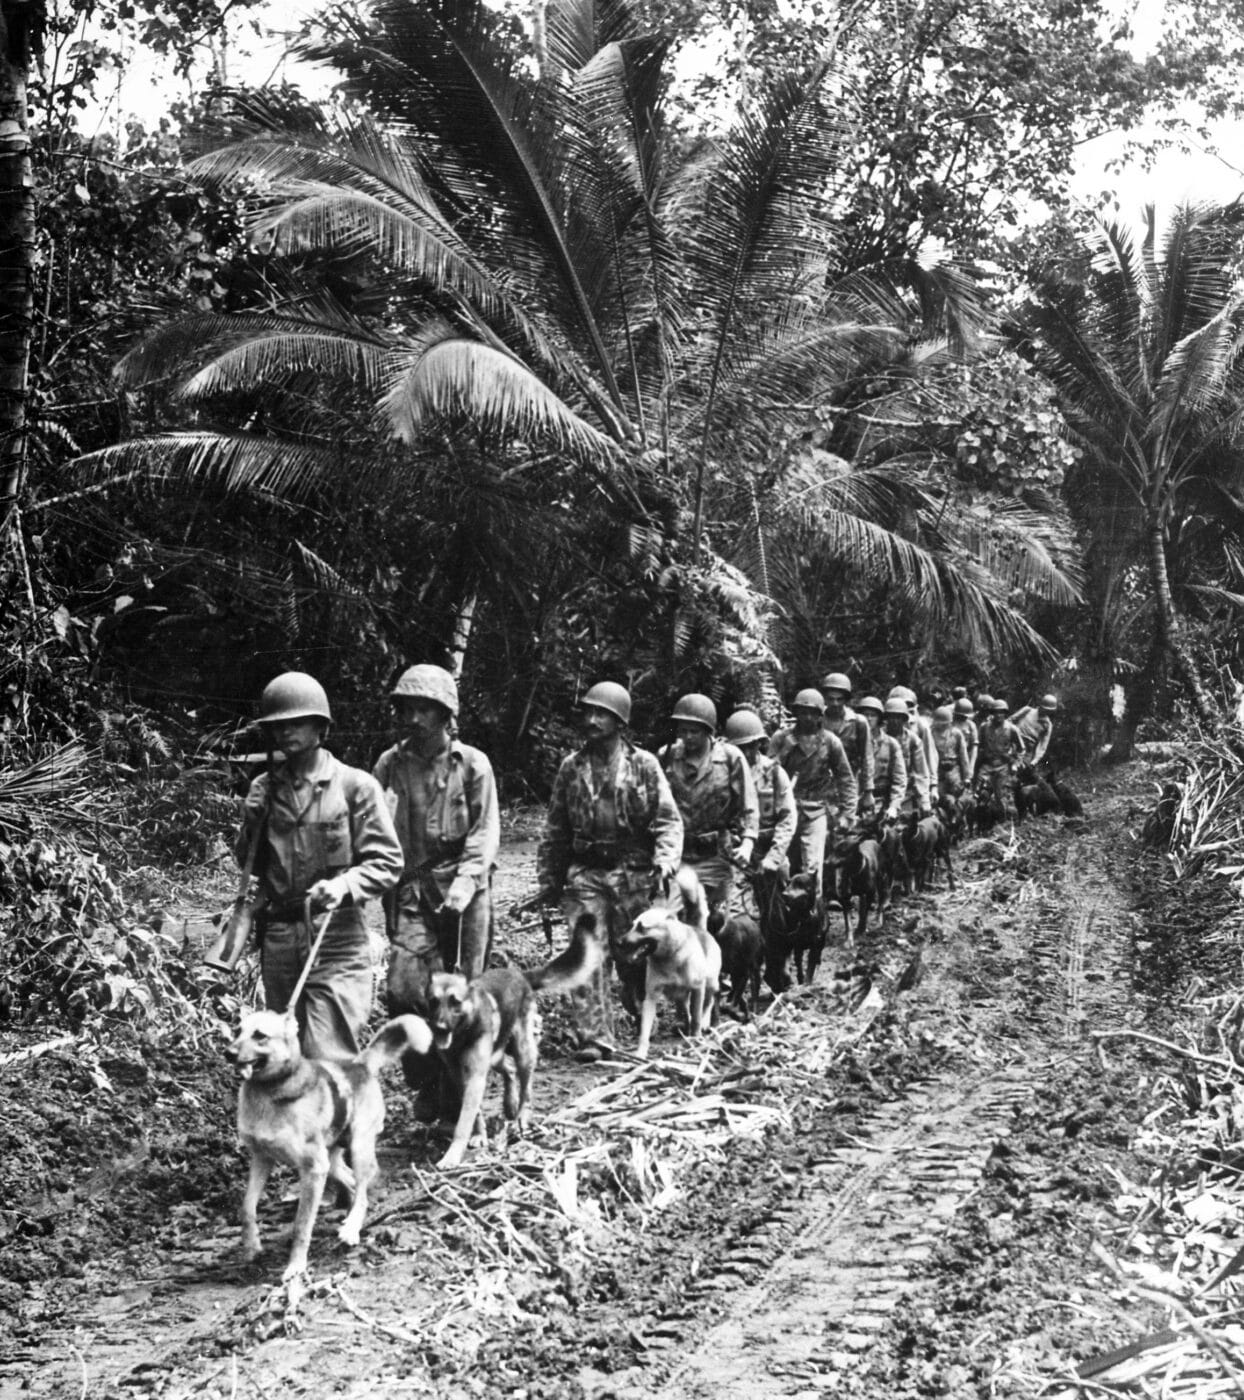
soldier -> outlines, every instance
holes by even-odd
[[[994,698],[991,703],[991,711],[988,721],[980,728],[980,746],[978,758],[978,786],[984,788],[992,797],[995,804],[1004,815],[1008,808],[1007,799],[1011,776],[1024,751],[1023,740],[1019,732],[1007,718],[1008,706],[1004,699]]]
[[[918,700],[915,691],[905,686],[899,685],[892,688],[888,699],[900,698],[907,704],[910,722],[909,733],[917,738],[922,746],[930,800],[933,805],[937,804],[939,793],[938,775],[939,758],[933,738],[931,722],[918,710]]]
[[[725,737],[742,753],[750,768],[757,797],[759,816],[758,834],[750,863],[762,873],[778,873],[784,878],[789,874],[788,849],[795,834],[798,815],[789,776],[777,761],[762,752],[768,738],[759,716],[753,710],[739,709],[726,720]]]
[[[845,749],[859,788],[859,815],[866,816],[872,809],[874,784],[874,757],[871,730],[867,720],[850,708],[847,703],[852,689],[849,679],[842,673],[830,673],[821,680],[821,687],[826,703],[824,727],[840,739]]]
[[[922,818],[931,814],[930,787],[923,743],[910,727],[910,709],[906,701],[899,696],[892,696],[884,704],[884,719],[886,734],[899,745],[906,770],[907,782],[900,809],[904,815]]]
[[[939,761],[939,790],[943,796],[957,797],[971,781],[971,773],[966,738],[962,730],[956,727],[953,722],[954,716],[952,706],[942,706],[935,710],[932,717],[932,730]]]
[[[979,740],[978,728],[974,718],[974,707],[972,702],[965,694],[954,701],[954,726],[963,732],[968,754],[968,782],[972,781],[975,774]]]
[[[723,908],[728,915],[735,866],[748,866],[758,832],[759,814],[751,767],[737,748],[716,736],[717,712],[710,697],[693,693],[680,698],[672,713],[677,739],[659,751],[659,758],[684,824],[682,860],[695,870],[703,886],[710,911]]]
[[[1051,693],[1041,697],[1037,707],[1025,706],[1010,717],[1010,721],[1019,732],[1024,743],[1026,760],[1033,765],[1038,764],[1045,755],[1052,737],[1052,719],[1058,708],[1057,698]]]
[[[603,681],[591,687],[580,701],[586,743],[562,761],[555,779],[537,857],[537,877],[541,900],[559,902],[572,930],[581,914],[594,914],[601,938],[607,938],[610,953],[638,914],[651,904],[660,879],[675,875],[681,862],[684,825],[657,757],[634,746],[624,734],[631,717],[631,696],[621,685]],[[607,1032],[612,1022],[607,1004],[594,1005],[590,990],[576,992],[579,1036],[585,1046]],[[619,966],[624,1007],[635,1016],[642,995],[643,969]]]
[[[492,930],[491,882],[500,843],[500,817],[493,770],[486,755],[452,736],[460,705],[454,676],[436,665],[421,664],[405,669],[390,694],[402,736],[397,744],[382,754],[373,771],[385,792],[405,858],[402,883],[386,901],[387,924],[392,944],[387,991],[389,1013],[426,1012],[429,982],[433,972],[458,969],[471,980],[485,971]]]
[[[895,821],[905,798],[908,782],[906,762],[901,742],[882,728],[884,706],[881,700],[867,695],[856,704],[857,711],[865,717],[870,726],[874,759],[873,806],[882,823]]]
[[[793,728],[780,731],[772,740],[772,753],[791,779],[798,812],[797,836],[792,846],[792,869],[816,872],[819,886],[825,858],[829,820],[832,816],[838,834],[855,823],[858,806],[858,787],[841,740],[822,726],[826,705],[818,689],[804,689],[796,695],[791,707],[795,722]]]
[[[374,973],[362,908],[367,899],[390,891],[402,877],[402,851],[380,787],[369,773],[344,765],[321,746],[332,719],[327,697],[317,680],[303,672],[287,672],[270,681],[260,699],[260,721],[270,744],[284,756],[270,772],[255,779],[247,796],[236,854],[243,865],[254,844],[262,907],[257,914],[265,1001],[270,1010],[285,1012],[310,950],[311,932],[306,915],[308,901],[312,915],[332,911],[321,947],[295,1010],[304,1055],[341,1060],[356,1055],[371,1008]]]

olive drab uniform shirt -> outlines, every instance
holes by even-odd
[[[729,857],[740,840],[748,838],[754,842],[759,832],[759,812],[752,771],[740,750],[719,738],[712,738],[700,760],[688,757],[681,739],[661,749],[658,756],[684,824],[683,861],[696,861],[718,856]]]
[[[897,813],[901,807],[908,787],[908,772],[902,744],[899,740],[883,731],[876,735],[874,741],[874,786],[873,793],[876,806],[883,813]]]
[[[953,722],[943,728],[933,727],[933,735],[939,761],[939,777],[943,785],[948,785],[948,791],[957,792],[970,782],[971,774],[966,738],[962,731],[954,727]]]
[[[866,718],[847,706],[841,719],[833,720],[827,715],[824,721],[826,731],[836,735],[843,744],[858,786],[860,798],[871,797],[875,786],[875,748],[870,727]]]
[[[1025,706],[1011,715],[1010,722],[1020,734],[1028,761],[1034,764],[1038,763],[1044,757],[1052,735],[1052,722],[1048,717],[1033,706]]]
[[[261,890],[270,909],[299,902],[319,880],[344,875],[354,906],[391,889],[402,878],[403,854],[380,786],[370,774],[343,764],[324,749],[319,749],[311,772],[297,776],[284,764],[254,780],[247,796],[237,850],[239,861],[244,863],[256,825],[265,810],[271,780],[272,802],[257,859]]]
[[[975,772],[979,743],[979,733],[977,724],[971,716],[956,716],[953,722],[953,727],[960,730],[964,735],[968,754],[969,776]]]
[[[900,741],[907,772],[907,787],[906,798],[913,800],[921,813],[931,808],[930,793],[930,782],[925,747],[921,734],[909,725],[904,728]]]
[[[796,833],[798,814],[789,777],[775,758],[758,754],[751,770],[759,807],[759,832],[754,852],[754,860],[758,860],[774,848],[784,856]]]
[[[811,736],[803,736],[810,741],[806,752],[793,729],[781,730],[771,740],[771,753],[791,779],[797,808],[802,820],[815,818],[833,807],[850,821],[855,821],[858,807],[858,787],[845,748],[836,735],[822,728]]]
[[[996,725],[990,720],[979,727],[979,767],[983,771],[1009,765],[1024,754],[1024,744],[1021,734],[1008,719]]]
[[[471,876],[479,890],[486,888],[496,864],[500,841],[499,805],[491,762],[477,749],[452,739],[444,751],[427,760],[403,742],[383,752],[373,772],[384,791],[404,855],[403,885],[425,876],[431,876],[443,895],[456,876]]]
[[[681,858],[684,831],[681,817],[657,757],[623,739],[604,773],[596,773],[587,746],[564,758],[555,779],[537,855],[537,880],[542,892],[560,892],[573,865],[584,865],[603,869],[621,866],[677,868]]]

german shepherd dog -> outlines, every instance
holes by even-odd
[[[427,1023],[417,1016],[403,1015],[388,1022],[358,1056],[345,1062],[303,1058],[294,1015],[260,1010],[243,1016],[238,1034],[226,1051],[242,1077],[237,1114],[238,1135],[250,1158],[250,1173],[242,1207],[243,1257],[249,1262],[261,1253],[256,1208],[273,1166],[282,1162],[298,1172],[299,1193],[289,1261],[282,1277],[286,1282],[305,1271],[311,1234],[329,1178],[353,1194],[352,1204],[337,1233],[342,1244],[357,1245],[367,1206],[367,1191],[377,1172],[375,1144],[384,1122],[385,1108],[378,1073],[410,1050],[425,1055],[433,1044]],[[344,1159],[348,1148],[353,1168]]]
[[[487,1129],[482,1108],[490,1070],[500,1068],[504,1079],[504,1114],[523,1134],[529,1125],[532,1099],[532,1081],[538,1058],[539,1025],[535,994],[525,974],[515,967],[489,969],[471,983],[459,973],[433,973],[430,987],[432,1043],[436,1053],[461,1090],[462,1104],[451,1143],[437,1165],[444,1170],[461,1164],[476,1127],[483,1146],[487,1146]]]
[[[668,908],[655,907],[640,914],[619,941],[619,959],[633,966],[643,962],[645,975],[637,1054],[646,1059],[655,1021],[658,994],[663,992],[683,1010],[687,1033],[697,1035],[716,1021],[716,1004],[721,972],[721,949],[709,933],[682,921]]]

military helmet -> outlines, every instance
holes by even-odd
[[[990,707],[992,711],[997,712],[1005,713],[1009,711],[1009,704],[1004,698],[996,697],[992,699]]]
[[[965,696],[956,700],[954,706],[954,711],[956,715],[962,715],[971,716],[974,712],[974,707],[972,701]]]
[[[602,709],[612,714],[624,724],[629,724],[631,715],[631,698],[629,692],[619,684],[605,681],[594,684],[582,697],[579,702],[580,707],[590,707]]]
[[[917,696],[914,690],[902,685],[896,685],[890,691],[888,699],[900,699],[910,708],[917,704]]]
[[[842,673],[829,673],[820,682],[821,689],[828,691],[840,691],[845,694],[851,694],[852,686],[847,676]]]
[[[428,664],[417,664],[406,669],[398,679],[390,693],[392,698],[407,698],[433,701],[444,707],[453,717],[457,717],[459,710],[457,685],[451,673],[439,666]]]
[[[1054,712],[1059,708],[1057,697],[1052,694],[1047,694],[1042,696],[1039,702],[1039,710]]]
[[[715,704],[709,697],[698,693],[689,693],[678,700],[671,716],[672,720],[700,724],[715,733],[717,725],[717,713]]]
[[[976,710],[982,712],[986,712],[992,709],[993,705],[993,697],[985,692],[983,692],[977,696],[976,705]]]
[[[941,725],[946,725],[951,723],[954,716],[954,712],[951,706],[947,705],[936,707],[932,714],[932,718],[935,723]]]
[[[855,702],[854,708],[857,712],[872,711],[878,714],[884,713],[884,706],[882,701],[874,696],[868,695]]]
[[[884,704],[884,714],[889,715],[900,715],[907,719],[911,717],[908,703],[901,696],[891,695]]]
[[[813,709],[824,714],[826,707],[824,699],[818,689],[806,688],[796,694],[791,703],[791,709]]]
[[[331,713],[326,693],[318,681],[307,673],[291,671],[277,676],[264,687],[260,701],[259,722],[265,724],[308,718],[319,718],[331,723]]]
[[[731,714],[725,722],[724,733],[726,740],[736,745],[744,745],[761,740],[767,737],[766,731],[760,717],[754,710],[740,709]]]

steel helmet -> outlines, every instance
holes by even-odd
[[[1052,712],[1057,711],[1058,707],[1058,702],[1057,697],[1052,694],[1047,694],[1042,696],[1039,702],[1039,709]]]
[[[971,716],[974,712],[974,707],[972,701],[965,696],[955,700],[954,711],[956,715],[962,715]]]
[[[993,697],[986,692],[982,692],[977,698],[976,703],[976,709],[983,712],[992,709],[993,703]]]
[[[807,688],[798,692],[791,703],[791,709],[813,709],[823,714],[827,706],[818,689]]]
[[[459,710],[457,685],[451,673],[439,666],[428,664],[419,664],[410,667],[401,674],[390,693],[392,697],[431,700],[443,706],[453,717],[457,717]]]
[[[726,740],[736,745],[744,745],[765,739],[767,734],[759,715],[754,711],[747,709],[740,709],[731,714],[725,722],[724,733]]]
[[[830,673],[821,680],[820,685],[822,690],[840,691],[849,695],[852,689],[851,683],[846,675],[842,673]]]
[[[995,712],[1000,712],[1005,713],[1009,711],[1009,704],[1004,698],[996,697],[992,699],[990,708]]]
[[[597,683],[590,687],[578,703],[582,707],[592,707],[604,710],[612,714],[624,724],[629,724],[631,715],[631,698],[629,692],[619,684],[605,681]]]
[[[869,711],[873,711],[879,714],[884,713],[884,706],[882,701],[878,698],[874,696],[868,695],[855,702],[854,709],[858,712]]]
[[[910,719],[910,710],[907,702],[899,696],[892,695],[885,701],[884,710],[885,715],[900,715],[906,719]]]
[[[943,705],[935,709],[932,714],[932,720],[939,725],[946,725],[952,722],[954,713],[952,707],[948,705]]]
[[[914,707],[917,703],[917,696],[915,692],[906,686],[896,685],[889,693],[888,699],[901,699],[909,708]]]
[[[672,720],[700,724],[715,733],[717,725],[717,715],[716,706],[709,697],[698,693],[691,693],[679,698],[672,714]]]
[[[326,693],[318,681],[307,673],[292,671],[279,675],[267,684],[261,695],[259,721],[266,724],[295,719],[318,718],[331,723],[331,713]]]

